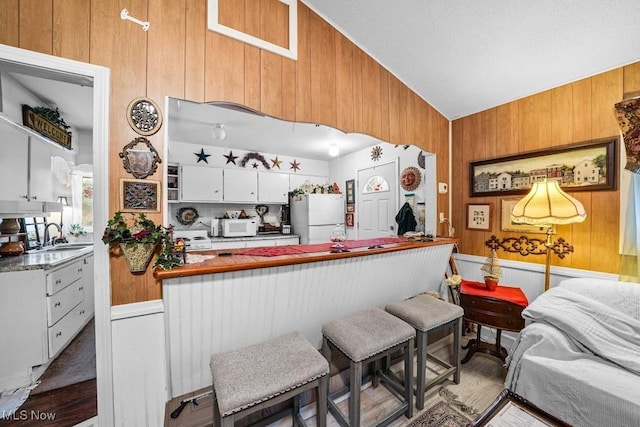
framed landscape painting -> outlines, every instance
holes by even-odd
[[[524,153],[516,155],[481,161],[471,162],[469,172],[471,197],[527,194],[533,182],[546,179],[558,181],[563,190],[570,192],[583,191],[616,190],[619,136],[574,145]]]

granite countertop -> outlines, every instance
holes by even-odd
[[[74,247],[52,250],[35,250],[29,251],[24,254],[18,256],[0,257],[0,273],[5,272],[44,269],[51,269],[62,265],[68,262],[91,253],[93,250],[93,245],[82,247]]]

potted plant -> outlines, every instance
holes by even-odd
[[[481,268],[481,270],[484,274],[484,279],[487,289],[491,291],[495,290],[502,275],[502,270],[500,266],[499,261],[495,249],[493,249]]]
[[[165,228],[156,224],[143,213],[138,213],[137,219],[133,213],[134,220],[131,225],[127,222],[119,210],[108,222],[103,235],[102,240],[105,244],[119,246],[132,273],[141,273],[145,271],[157,247],[162,243],[171,240]]]

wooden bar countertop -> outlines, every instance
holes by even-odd
[[[267,256],[249,255],[241,255],[241,253],[249,251],[247,248],[237,249],[202,251],[187,253],[187,257],[191,255],[197,255],[214,256],[197,263],[187,263],[169,270],[164,270],[157,267],[154,271],[154,277],[158,279],[168,279],[199,275],[265,268],[316,262],[335,260],[373,255],[447,244],[454,244],[459,242],[459,238],[436,237],[432,239],[403,239],[396,243],[385,244],[375,248],[363,247],[353,248],[346,252],[333,253],[328,251],[322,252],[299,253],[288,255]]]

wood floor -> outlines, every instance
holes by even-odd
[[[462,366],[460,385],[448,380],[429,391],[426,396],[425,410],[440,400],[448,400],[455,406],[465,405],[471,409],[466,413],[471,419],[475,418],[473,411],[478,414],[490,406],[503,389],[506,370],[499,359],[477,352],[470,361]],[[168,402],[166,409],[165,427],[207,427],[212,425],[212,399],[208,397],[197,400],[198,405],[188,404],[177,418],[171,418],[170,413],[175,410],[185,395]],[[371,388],[369,384],[364,384],[362,395],[362,425],[372,425],[393,409],[397,402],[396,398],[383,387]],[[447,337],[429,346],[429,350],[444,360],[449,360],[451,338]],[[314,405],[309,405],[303,415],[310,427],[315,426]],[[421,413],[414,411],[414,416],[411,421],[403,417],[389,425],[393,427],[406,426]],[[286,417],[272,426],[291,426],[291,418]],[[329,413],[328,425],[332,427],[340,425]],[[343,411],[347,413],[348,398],[339,404]],[[463,343],[472,337],[472,333],[463,338]],[[200,390],[192,395],[196,395],[208,390]],[[433,364],[433,369],[437,371],[437,365]]]

